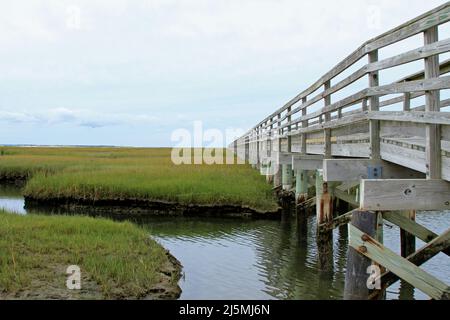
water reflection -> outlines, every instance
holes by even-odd
[[[285,214],[280,221],[258,221],[246,219],[196,218],[176,217],[156,217],[132,220],[145,228],[180,260],[184,267],[185,278],[180,283],[183,290],[181,299],[341,299],[343,294],[346,266],[346,256],[348,244],[346,226],[333,230],[333,245],[327,253],[334,258],[329,269],[325,270],[320,268],[316,237],[316,222],[314,216]],[[450,212],[417,213],[417,221],[432,230],[442,233],[449,226]],[[0,191],[0,207],[5,207],[13,211],[25,213],[20,190],[2,187]],[[441,254],[425,264],[424,269],[449,284],[450,264],[447,255]],[[388,289],[387,299],[428,299],[425,294],[399,281]],[[384,230],[384,243],[393,250],[399,253],[399,229],[386,223]],[[424,243],[417,240],[417,249]]]
[[[330,299],[342,298],[343,276],[337,276],[335,281],[333,272],[321,273],[318,264],[317,244],[299,232],[297,220],[292,217],[284,217],[279,221],[240,221],[225,219],[215,219],[211,222],[200,218],[179,218],[175,219],[155,218],[140,222],[157,237],[160,242],[177,256],[185,267],[186,276],[182,284],[183,294],[181,298],[188,299]],[[315,228],[315,217],[305,217],[307,231]]]
[[[21,214],[26,214],[26,210],[24,208],[24,201],[21,192],[19,188],[6,185],[0,185],[0,209],[3,209],[7,211],[16,213]]]

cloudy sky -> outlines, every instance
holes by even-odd
[[[445,2],[433,0],[346,0],[342,1],[258,0],[157,0],[126,1],[112,0],[11,0],[0,2],[0,144],[48,144],[156,146],[172,146],[171,135],[174,130],[184,128],[191,130],[194,121],[202,121],[204,129],[238,128],[246,130],[308,86],[366,40],[402,23]]]

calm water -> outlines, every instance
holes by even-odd
[[[319,270],[315,234],[315,218],[310,216],[306,221],[300,222],[294,217],[286,216],[280,221],[259,221],[235,219],[216,219],[174,217],[170,218],[152,218],[135,222],[145,226],[159,243],[171,251],[183,264],[184,278],[179,282],[183,290],[181,299],[341,299],[343,294],[347,245],[346,227],[334,231],[333,263],[331,272],[323,272]],[[436,232],[442,232],[450,226],[450,212],[417,213],[417,221]],[[23,200],[18,189],[0,187],[0,207],[23,214],[28,214],[23,208]],[[450,259],[441,253],[425,264],[423,268],[445,282],[450,283]],[[428,299],[427,296],[403,283],[398,282],[389,288],[387,299]],[[385,245],[399,253],[399,228],[385,223],[384,232]],[[417,247],[423,246],[423,242],[417,240]]]

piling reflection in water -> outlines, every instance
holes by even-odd
[[[285,213],[280,221],[240,221],[216,218],[214,222],[205,221],[200,218],[180,218],[177,223],[172,219],[154,218],[142,223],[148,227],[157,238],[179,258],[185,267],[186,277],[181,285],[183,290],[182,298],[188,299],[195,298],[217,298],[293,299],[341,299],[343,289],[343,275],[334,274],[333,270],[323,273],[319,268],[317,245],[315,239],[315,216],[303,216],[299,219],[290,213]],[[208,263],[210,269],[221,270],[216,274],[191,271],[191,269],[201,268]],[[186,243],[205,252],[196,251],[198,257],[193,257]],[[216,249],[211,251],[200,244],[205,243]],[[248,257],[252,255],[252,261],[248,262]],[[336,263],[346,263],[342,259]],[[344,266],[340,266],[339,270],[344,270]]]

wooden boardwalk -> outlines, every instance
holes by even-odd
[[[439,29],[450,25],[450,1],[439,7],[377,37],[366,42],[305,90],[260,122],[230,146],[236,153],[266,174],[270,181],[286,190],[294,190],[298,204],[315,195],[317,220],[319,228],[318,242],[326,243],[332,228],[349,222],[349,248],[345,296],[349,299],[362,299],[370,297],[381,297],[385,288],[400,277],[436,300],[450,297],[450,289],[448,285],[428,274],[418,267],[439,252],[450,252],[450,229],[439,235],[414,222],[415,210],[450,210],[450,99],[444,97],[450,92],[450,60],[442,59],[450,49],[450,39],[439,39]],[[382,245],[382,222],[384,218],[402,228],[401,245],[401,257]],[[401,66],[416,66],[423,60],[422,69],[395,82],[381,85],[380,81],[387,70],[402,70]],[[406,51],[382,59],[378,58],[386,47],[402,48],[407,40],[422,38],[422,46]],[[367,267],[378,265],[381,271],[381,290],[367,288]],[[336,198],[349,204],[352,210],[348,213],[336,211]],[[415,237],[427,242],[426,246],[416,251]],[[361,80],[366,82],[361,89]]]

